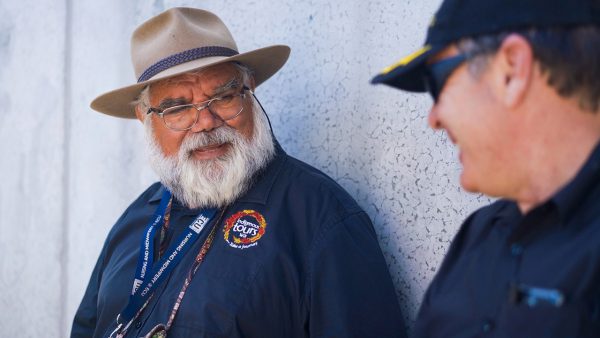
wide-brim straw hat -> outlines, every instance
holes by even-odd
[[[136,84],[113,90],[99,96],[92,101],[91,108],[102,113],[123,118],[136,118],[133,103],[145,87],[152,83],[188,72],[227,62],[238,62],[252,69],[256,87],[276,73],[286,63],[291,49],[284,45],[273,45],[240,54],[233,38],[225,24],[213,13],[203,10],[191,8],[172,8],[146,21],[135,30],[132,36],[131,45],[132,62],[137,80]]]

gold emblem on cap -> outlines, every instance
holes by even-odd
[[[431,45],[427,45],[422,47],[422,48],[407,56],[406,56],[397,62],[387,67],[382,70],[382,74],[386,74],[399,67],[407,65],[415,59],[431,49]]]

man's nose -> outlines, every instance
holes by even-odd
[[[198,119],[189,131],[196,132],[208,132],[219,127],[224,123],[219,117],[212,114],[207,107],[198,112]]]

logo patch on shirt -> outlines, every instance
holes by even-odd
[[[267,224],[263,216],[255,210],[243,210],[234,214],[226,220],[224,231],[224,239],[231,247],[239,249],[244,249],[258,245],[257,241],[265,234]]]

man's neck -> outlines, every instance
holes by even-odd
[[[524,183],[517,193],[515,199],[522,213],[525,214],[532,209],[548,200],[575,177],[600,141],[600,112],[585,112],[578,109],[567,109],[560,111],[548,109],[545,113],[548,118],[552,114],[557,114],[553,122],[544,121],[539,123],[544,127],[548,127],[546,134],[540,134],[533,140],[529,155],[530,157],[527,163],[527,175]]]

